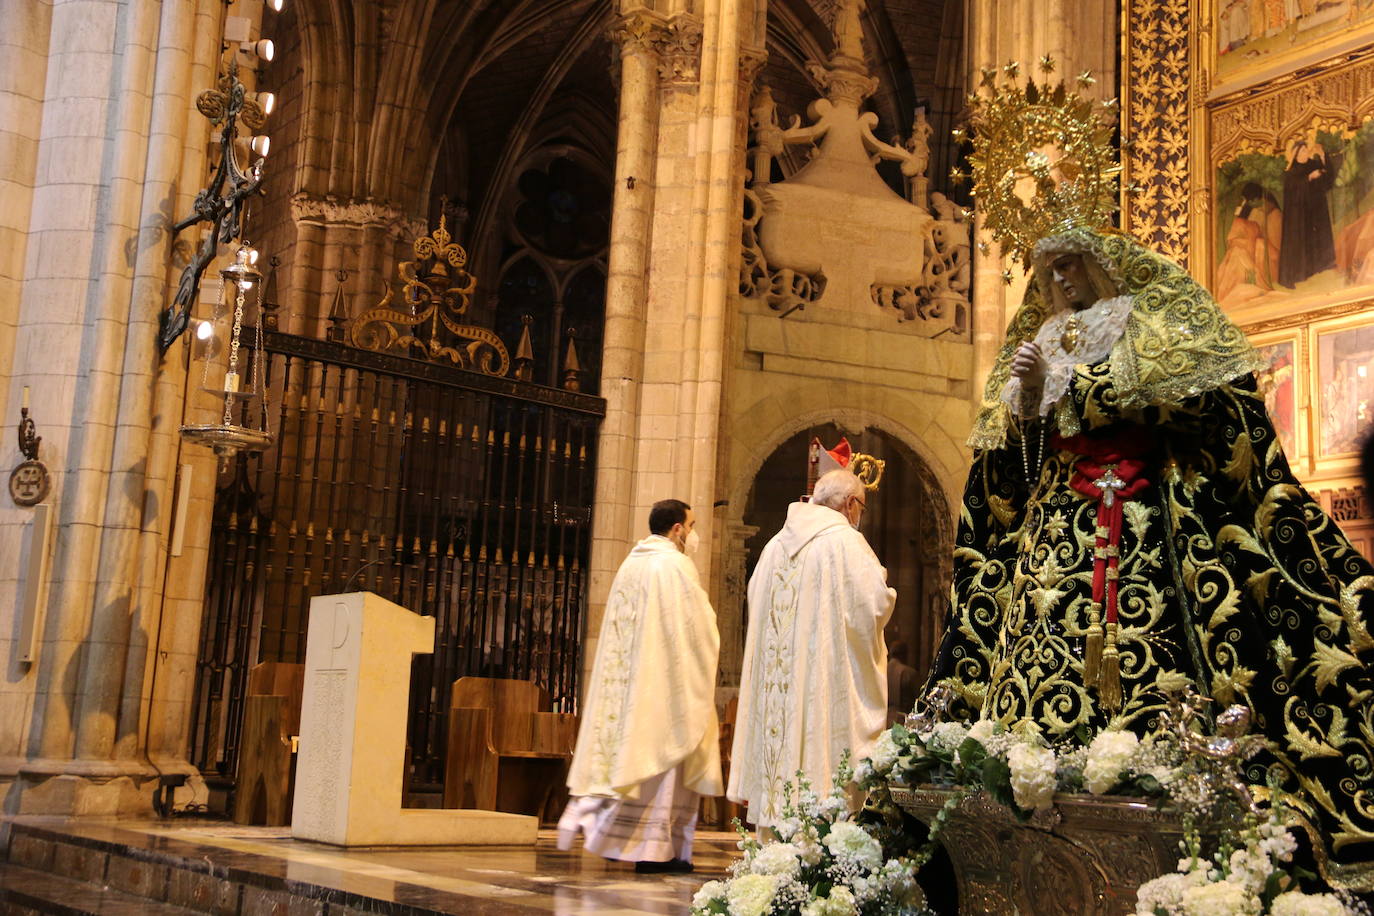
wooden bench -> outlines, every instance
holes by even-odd
[[[237,773],[234,819],[239,824],[271,826],[284,826],[290,823],[294,761],[292,737],[299,735],[304,673],[304,665],[278,662],[265,662],[254,667],[249,674]]]
[[[577,715],[547,712],[551,704],[547,692],[533,682],[464,676],[452,684],[448,723],[444,807],[483,809],[540,816],[555,820],[566,797],[565,781],[577,735]]]

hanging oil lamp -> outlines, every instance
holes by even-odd
[[[254,348],[257,352],[251,360],[247,381],[243,377],[240,355],[243,349],[243,317],[250,293],[254,293],[255,305],[261,306],[262,275],[255,267],[257,252],[245,244],[238,248],[233,262],[219,273],[223,279],[224,305],[231,317],[227,348],[213,347],[214,320],[200,322],[195,335],[202,343],[202,390],[224,399],[222,422],[213,424],[188,424],[181,427],[181,435],[187,442],[211,448],[224,461],[240,452],[257,453],[270,447],[273,437],[268,426],[267,396],[263,380],[264,351],[262,321],[258,321],[255,331]],[[228,359],[222,382],[218,387],[210,385],[210,367],[222,352],[227,352]],[[256,426],[247,425],[246,419],[254,414],[260,419]],[[218,308],[214,319],[224,314]],[[245,422],[235,423],[236,416]]]

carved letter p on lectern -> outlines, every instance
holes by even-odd
[[[293,837],[344,846],[398,845],[535,844],[538,824],[534,817],[486,811],[401,809],[411,657],[433,651],[435,619],[421,616],[368,592],[314,597],[311,602],[292,831]]]

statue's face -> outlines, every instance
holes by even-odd
[[[1069,253],[1060,255],[1050,262],[1051,282],[1058,288],[1072,308],[1080,310],[1092,305],[1096,298],[1082,255]]]

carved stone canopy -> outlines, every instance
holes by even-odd
[[[855,310],[872,308],[872,287],[907,287],[920,285],[923,275],[923,229],[932,216],[893,191],[876,171],[875,160],[881,158],[908,164],[914,152],[879,141],[873,132],[878,116],[858,107],[877,86],[863,63],[858,24],[859,0],[845,0],[836,18],[837,52],[826,65],[812,68],[828,94],[811,105],[812,124],[778,131],[775,145],[820,144],[811,161],[787,181],[769,184],[757,173],[754,188],[763,205],[763,217],[759,223],[759,241],[770,266],[826,278],[824,305]]]

